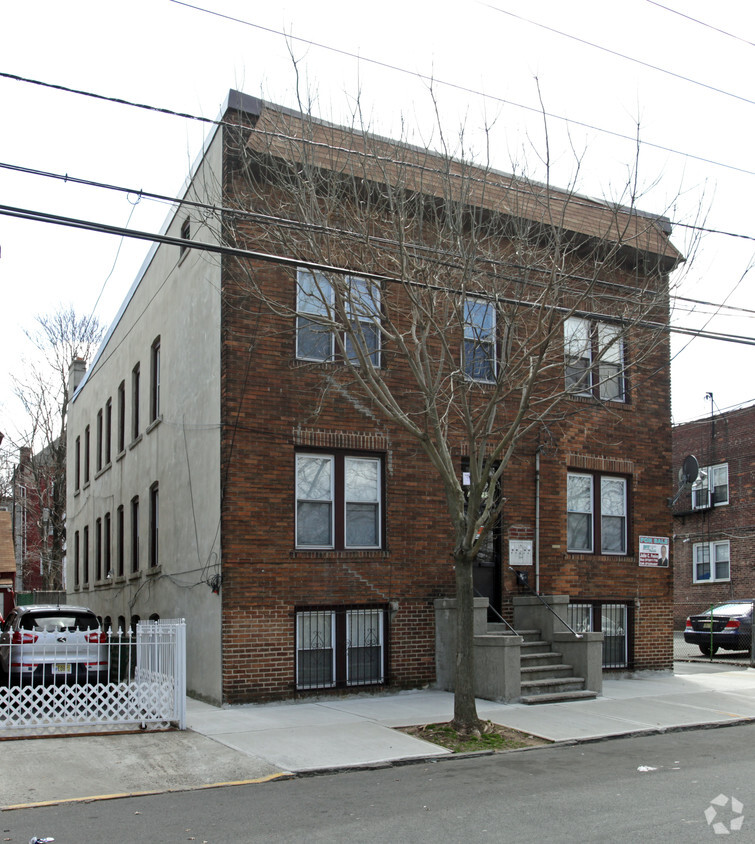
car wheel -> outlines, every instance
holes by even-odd
[[[719,648],[717,645],[712,645],[708,644],[702,645],[702,644],[698,646],[702,654],[707,657],[710,657],[715,655]]]

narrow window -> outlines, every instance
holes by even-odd
[[[600,398],[605,401],[625,401],[624,366],[624,343],[619,327],[611,325],[598,323],[598,344],[599,362],[598,366],[599,392]]]
[[[97,472],[101,471],[103,466],[103,434],[104,430],[103,421],[103,410],[101,409],[97,412],[96,427],[96,468]]]
[[[568,551],[587,552],[593,552],[593,479],[591,475],[569,474],[567,481],[567,547]]]
[[[627,510],[626,479],[613,477],[601,477],[601,499],[600,503],[601,517],[601,553],[618,554],[625,554],[627,546],[626,524],[627,520]]]
[[[132,441],[138,438],[140,430],[140,408],[139,404],[140,390],[140,365],[138,362],[132,371]]]
[[[125,572],[124,561],[125,529],[124,507],[121,505],[117,508],[116,525],[116,577],[123,577]]]
[[[496,366],[495,353],[495,333],[496,329],[495,310],[493,303],[487,300],[467,297],[464,301],[464,333],[463,360],[464,372],[468,378],[478,381],[491,382],[495,381]]]
[[[102,569],[103,557],[102,553],[103,549],[102,544],[102,519],[97,517],[95,525],[95,582],[101,581],[103,576]]]
[[[332,361],[334,356],[333,337],[331,329],[332,322],[329,312],[332,306],[333,292],[331,284],[323,274],[299,269],[297,277],[297,309],[296,356],[300,359],[316,361]]]
[[[84,439],[84,482],[85,484],[89,483],[90,477],[90,427],[86,425]]]
[[[383,669],[384,662],[383,653],[383,630],[384,612],[380,610],[355,610],[346,613],[346,635],[347,685],[379,684],[384,682]]]
[[[104,516],[103,529],[103,566],[105,577],[112,577],[111,558],[111,515],[108,511]]]
[[[160,355],[161,347],[159,336],[153,343],[151,349],[151,360],[150,373],[151,377],[150,394],[150,421],[153,422],[160,416]]]
[[[296,528],[297,546],[302,547],[313,547],[330,548],[333,543],[333,457],[300,453],[297,457],[297,470],[296,485],[297,495]]]
[[[105,408],[105,428],[104,432],[105,460],[105,464],[107,465],[111,464],[112,425],[112,399],[108,398]]]
[[[75,490],[79,492],[81,477],[81,442],[80,437],[76,437],[75,444],[75,466],[74,470],[75,486]]]
[[[380,546],[380,526],[381,522],[380,507],[380,461],[376,459],[345,457],[344,462],[345,480],[345,547],[350,548],[375,548]]]
[[[139,571],[139,500],[138,496],[131,499],[131,572],[135,573]]]
[[[351,330],[344,337],[344,347],[347,359],[354,364],[359,364],[359,351],[363,352],[363,357],[369,360],[374,367],[380,367],[380,354],[381,338],[380,334],[381,302],[379,285],[361,278],[347,277],[348,291],[345,307]]]
[[[564,323],[565,369],[565,384],[568,391],[580,395],[591,395],[592,389],[592,380],[591,376],[592,356],[590,332],[590,325],[587,320],[570,316]]]
[[[150,488],[150,524],[149,529],[150,533],[149,538],[149,565],[152,569],[157,566],[159,562],[159,545],[158,541],[159,533],[159,486],[156,481]]]
[[[80,585],[80,534],[77,530],[74,535],[74,585],[77,589]]]
[[[89,527],[87,524],[83,530],[83,585],[87,586],[89,582]]]
[[[333,626],[334,616],[332,612],[324,611],[298,612],[296,637],[297,645],[297,687],[301,689],[332,687],[335,681],[335,654],[333,646]]]
[[[118,388],[118,409],[117,407],[118,417],[117,423],[118,429],[118,437],[117,446],[119,455],[125,450],[126,422],[126,413],[125,409],[126,399],[125,394],[126,392],[125,381],[122,381]]]
[[[189,248],[187,241],[189,241],[191,237],[191,224],[190,219],[188,216],[183,222],[181,226],[180,237],[183,242],[180,244],[179,251],[179,260],[183,259]]]

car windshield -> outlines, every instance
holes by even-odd
[[[711,611],[704,613],[706,615],[711,614],[715,616],[742,616],[752,613],[753,604],[749,602],[739,602],[735,603],[727,603],[714,607]]]
[[[20,620],[19,626],[23,629],[30,630],[52,631],[73,630],[91,630],[98,629],[99,625],[97,617],[93,614],[87,613],[76,613],[68,612],[64,611],[46,611],[38,613],[27,613]]]

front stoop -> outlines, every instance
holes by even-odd
[[[573,675],[573,666],[563,662],[562,654],[552,650],[550,643],[541,639],[539,630],[517,630],[518,635],[523,639],[520,651],[521,655],[521,693],[520,702],[526,704],[538,704],[591,699],[597,697],[596,693],[585,689],[585,679]]]

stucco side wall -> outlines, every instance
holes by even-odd
[[[68,531],[67,578],[69,600],[86,604],[115,625],[122,619],[184,616],[187,621],[188,690],[208,700],[219,701],[221,688],[220,597],[212,590],[213,576],[220,574],[219,510],[220,492],[219,376],[220,366],[220,273],[217,258],[205,252],[164,245],[155,248],[69,409]],[[213,229],[195,211],[185,206],[179,209],[167,227],[167,235],[179,237],[188,218],[192,240],[215,240]],[[218,181],[220,143],[215,138],[186,198],[199,197]],[[98,469],[98,412],[103,411],[103,437],[107,437],[107,403],[112,405],[111,458]],[[158,554],[155,562],[150,555],[151,487],[159,485]],[[160,351],[159,414],[152,420],[152,348],[158,337]],[[97,533],[103,531],[108,512],[111,525],[110,578],[104,558],[97,562]],[[125,447],[119,448],[119,386],[123,383],[125,399]],[[139,365],[139,425],[134,431],[134,368]],[[138,496],[138,559],[134,557],[133,500]],[[123,508],[123,565],[119,564],[118,509]],[[85,435],[89,426],[90,478],[85,481]],[[80,442],[79,486],[76,490],[76,440]],[[84,571],[84,533],[88,533],[88,576]],[[75,569],[75,536],[79,544],[78,578]]]

